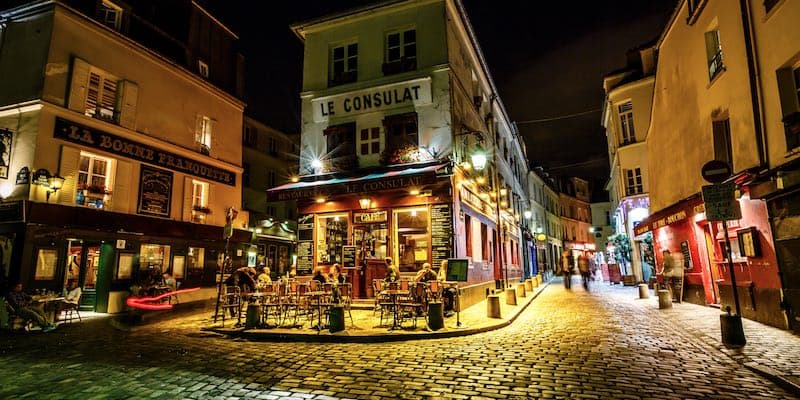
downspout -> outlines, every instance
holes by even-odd
[[[742,25],[747,58],[748,73],[754,122],[756,145],[759,158],[759,168],[763,170],[768,168],[767,147],[768,143],[765,139],[764,134],[764,123],[762,103],[762,89],[760,80],[758,60],[755,47],[756,45],[753,39],[752,16],[750,12],[750,0],[740,0],[740,6],[742,17]]]

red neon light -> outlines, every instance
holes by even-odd
[[[195,291],[201,289],[198,287],[196,288],[190,288],[167,292],[158,296],[148,297],[138,297],[130,296],[126,299],[126,303],[129,307],[146,310],[168,310],[173,308],[173,304],[168,304],[154,303],[166,297],[183,293]]]

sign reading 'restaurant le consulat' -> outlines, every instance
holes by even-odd
[[[323,122],[335,117],[347,116],[407,106],[416,106],[430,104],[432,100],[431,93],[431,78],[421,78],[392,84],[374,87],[367,89],[330,96],[316,98],[312,100],[313,117],[315,122]]]
[[[102,150],[110,153],[137,160],[228,185],[235,186],[236,180],[235,173],[200,162],[195,161],[182,156],[111,134],[57,117],[55,122],[54,137],[63,140]]]

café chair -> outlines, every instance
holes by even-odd
[[[227,286],[225,289],[225,293],[222,299],[222,325],[224,328],[226,316],[226,312],[230,313],[232,318],[235,314],[237,317],[237,325],[241,325],[241,316],[242,296],[241,289],[237,286]]]
[[[414,329],[417,325],[417,318],[426,316],[427,310],[427,300],[426,285],[422,282],[416,282],[411,288],[409,295],[401,299],[399,306],[401,311],[401,315],[408,313],[414,322]]]
[[[62,315],[60,321],[66,324],[71,323],[77,318],[78,322],[82,322],[82,320],[79,312],[80,296],[75,303],[71,303],[63,302],[60,306],[60,312]]]

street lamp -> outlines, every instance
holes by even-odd
[[[477,171],[483,171],[487,164],[487,156],[485,151],[481,145],[477,143],[475,150],[470,156],[473,168]]]
[[[532,212],[529,210],[525,210],[523,213],[525,219],[531,219],[532,216]]]

